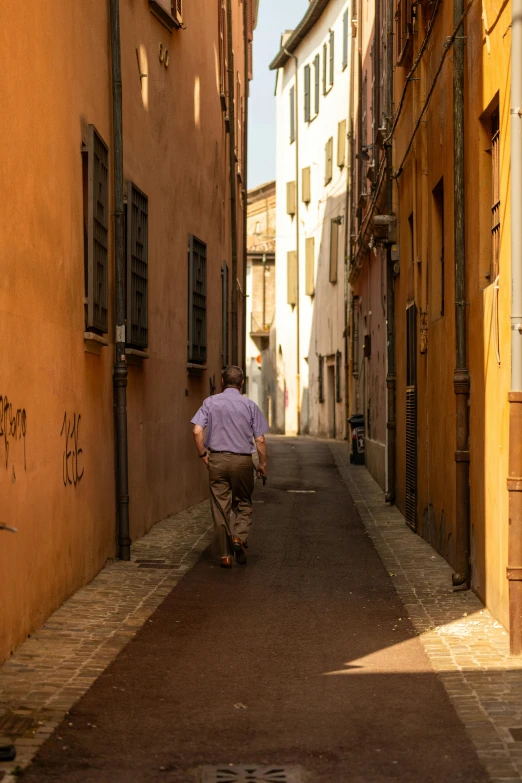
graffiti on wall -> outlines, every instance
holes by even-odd
[[[13,443],[23,441],[23,448],[24,470],[26,469],[26,445],[27,417],[25,408],[15,408],[6,395],[0,395],[0,437],[3,443],[4,448],[5,468],[8,469],[10,448]]]
[[[64,415],[61,432],[64,447],[62,459],[63,469],[63,481],[65,488],[69,485],[75,486],[82,480],[84,473],[84,468],[82,464],[82,458],[83,450],[80,446],[80,430],[81,414],[74,413],[72,416],[66,411]]]

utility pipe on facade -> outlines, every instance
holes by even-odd
[[[115,421],[116,481],[117,520],[119,551],[119,557],[123,560],[130,560],[128,471],[127,414],[127,404],[126,393],[128,372],[125,350],[126,345],[125,326],[125,249],[123,159],[122,89],[120,38],[119,0],[110,0],[110,30],[112,77],[114,202],[115,216],[115,286],[116,324],[115,347],[116,353],[113,371],[114,407]]]
[[[467,366],[465,236],[465,193],[464,176],[465,170],[464,107],[464,49],[463,22],[464,0],[454,0],[454,22],[456,30],[453,57],[453,125],[454,147],[454,257],[455,279],[454,283],[456,350],[456,360],[453,381],[456,398],[456,447],[455,456],[456,496],[456,537],[455,570],[452,578],[454,586],[469,586],[470,574],[469,450],[469,406],[470,378]]]
[[[288,57],[294,60],[295,68],[295,198],[296,242],[296,363],[296,402],[297,424],[297,434],[301,435],[301,395],[300,362],[300,264],[299,260],[300,256],[299,250],[300,240],[299,211],[299,128],[298,77],[298,58],[284,47],[283,50]]]
[[[386,502],[394,503],[396,494],[396,376],[395,353],[395,310],[394,287],[394,265],[391,246],[388,242],[386,249],[386,301],[387,311],[386,315],[387,337],[387,375],[386,379],[387,395],[387,489],[385,496]],[[394,68],[393,55],[393,36],[394,4],[393,0],[387,0],[386,28],[387,34],[387,65],[386,70],[387,110],[390,126],[393,122]],[[392,141],[390,133],[387,138],[385,144],[386,166],[386,213],[391,216],[393,212],[393,176]]]
[[[509,394],[509,464],[508,473],[509,511],[508,556],[507,577],[509,581],[510,646],[512,655],[522,655],[522,231],[520,227],[522,223],[522,0],[512,0],[511,61],[511,170],[511,265],[512,287],[511,322],[511,390]]]
[[[244,0],[243,5],[244,41],[244,88],[245,92],[244,103],[244,116],[243,131],[244,135],[243,156],[243,271],[242,279],[243,283],[242,339],[242,356],[241,365],[245,376],[250,374],[246,366],[246,347],[247,323],[247,304],[246,300],[247,288],[247,212],[248,190],[247,178],[248,174],[248,127],[249,105],[249,35],[250,31],[249,14],[254,15],[253,0]]]
[[[228,53],[228,91],[229,135],[229,166],[231,217],[231,254],[232,294],[231,307],[232,337],[232,364],[237,365],[239,360],[238,347],[238,280],[237,257],[237,232],[236,191],[237,187],[236,178],[236,136],[234,99],[235,93],[232,12],[232,0],[227,0],[227,31]]]
[[[344,364],[345,382],[345,438],[349,439],[350,435],[348,421],[350,414],[350,374],[349,367],[350,363],[349,316],[351,309],[351,288],[349,284],[349,275],[352,262],[352,246],[351,242],[353,201],[353,143],[354,139],[352,118],[353,110],[354,84],[354,43],[352,34],[349,39],[350,50],[349,55],[349,88],[347,118],[347,143],[348,147],[347,156],[345,223],[344,308],[344,338],[345,360]]]

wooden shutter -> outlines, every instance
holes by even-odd
[[[329,87],[332,87],[334,83],[334,33],[333,30],[330,34],[329,45]]]
[[[320,85],[320,56],[321,55],[317,54],[314,60],[314,113],[316,116],[319,112]]]
[[[341,168],[345,165],[346,161],[346,120],[342,120],[338,125],[338,133],[337,156],[337,165]]]
[[[311,117],[310,94],[310,80],[311,82],[310,66],[306,65],[304,69],[304,106],[305,122],[310,122]]]
[[[348,9],[346,9],[343,16],[343,57],[342,64],[343,70],[347,68],[348,62],[348,43],[349,37],[348,32],[349,28]]]
[[[87,228],[87,274],[86,329],[93,329],[103,333],[108,332],[108,222],[109,218],[108,161],[108,147],[91,123],[88,128],[88,205]]]
[[[307,237],[305,245],[306,252],[305,287],[305,292],[307,296],[314,296],[315,292],[315,241],[314,237]]]
[[[338,244],[339,224],[334,218],[330,222],[330,260],[329,279],[330,283],[337,283],[338,258]]]
[[[336,396],[336,402],[342,402],[342,355],[341,351],[336,351],[335,374]]]
[[[229,269],[227,264],[225,261],[222,266],[221,278],[222,282],[222,367],[224,368],[228,366],[229,362]]]
[[[127,184],[127,209],[126,272],[126,307],[127,329],[127,343],[132,346],[143,349],[148,347],[148,197],[131,182]]]
[[[333,156],[333,137],[330,137],[325,146],[325,176],[324,180],[325,186],[332,180],[333,170],[333,164],[332,160]]]
[[[319,403],[325,403],[324,388],[324,358],[321,354],[318,357],[318,393]]]
[[[227,71],[226,66],[226,17],[225,0],[218,0],[218,6],[219,42],[219,72],[220,94],[221,100],[224,108],[227,91],[227,80],[226,75]]]
[[[294,216],[296,212],[296,185],[295,181],[287,182],[287,214]]]
[[[294,306],[297,304],[297,258],[296,251],[291,251],[287,253],[287,303]]]
[[[311,200],[311,167],[307,167],[302,169],[302,202],[308,204]]]
[[[323,46],[323,95],[326,95],[328,88],[327,80],[328,58],[328,48],[326,42]]]
[[[290,143],[293,143],[295,140],[295,89],[293,85],[290,89],[289,94],[290,106],[289,104],[290,127]]]
[[[414,303],[406,309],[406,491],[405,516],[406,522],[415,532],[417,528],[417,414],[416,387],[417,309]]]
[[[188,321],[189,325],[188,336],[188,363],[205,364],[207,353],[206,333],[207,329],[206,308],[207,285],[206,274],[206,244],[191,235],[189,241],[189,306]]]

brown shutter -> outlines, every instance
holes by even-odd
[[[346,161],[346,120],[342,120],[338,126],[338,134],[337,157],[337,165],[341,168],[345,165]]]
[[[297,258],[295,250],[287,253],[287,298],[288,304],[295,306],[297,303]]]
[[[339,223],[333,218],[330,223],[331,227],[330,232],[330,262],[329,279],[330,283],[337,283],[338,253],[338,243]]]
[[[191,235],[189,241],[189,273],[188,344],[188,363],[204,364],[207,356],[207,343],[206,339],[207,323],[206,311],[207,302],[206,244]]]
[[[108,184],[108,147],[91,123],[88,128],[88,206],[87,229],[87,276],[86,329],[93,329],[106,334],[108,330],[108,229],[109,207]]]
[[[333,169],[332,157],[333,159],[333,137],[330,137],[325,146],[325,177],[324,181],[326,186],[332,179]]]
[[[314,296],[315,292],[315,241],[314,237],[308,237],[305,244],[306,250],[306,259],[305,282],[305,292],[307,296]]]
[[[308,204],[311,200],[311,167],[307,167],[302,170],[302,202]]]
[[[296,212],[296,185],[295,181],[287,182],[287,214],[294,216]]]
[[[127,188],[127,228],[126,291],[127,343],[132,346],[143,349],[148,347],[148,197],[131,182],[129,182]]]

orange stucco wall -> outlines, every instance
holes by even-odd
[[[109,344],[98,356],[84,351],[84,271],[81,144],[87,140],[87,125],[93,123],[109,147],[112,216],[112,131],[111,72],[108,3],[52,3],[5,7],[0,38],[4,58],[0,82],[3,151],[0,157],[1,233],[0,335],[3,356],[0,389],[3,405],[0,445],[0,520],[18,526],[17,535],[3,533],[0,549],[0,657],[1,661],[68,596],[91,579],[116,550],[112,368],[114,357],[113,225],[109,226],[110,281]],[[184,4],[185,29],[169,32],[150,12],[147,0],[120,0],[123,86],[124,174],[149,196],[149,359],[129,368],[128,417],[131,538],[137,540],[157,521],[205,497],[205,475],[194,455],[189,420],[210,389],[210,377],[218,384],[221,367],[221,263],[230,260],[230,206],[228,140],[219,97],[218,8],[200,0]],[[199,376],[187,376],[187,245],[191,232],[207,244],[208,369]],[[233,2],[235,66],[244,89],[243,6]],[[242,184],[238,178],[238,275],[242,279]],[[160,43],[170,51],[168,68],[158,59]],[[72,450],[68,470],[64,485],[64,453]]]

